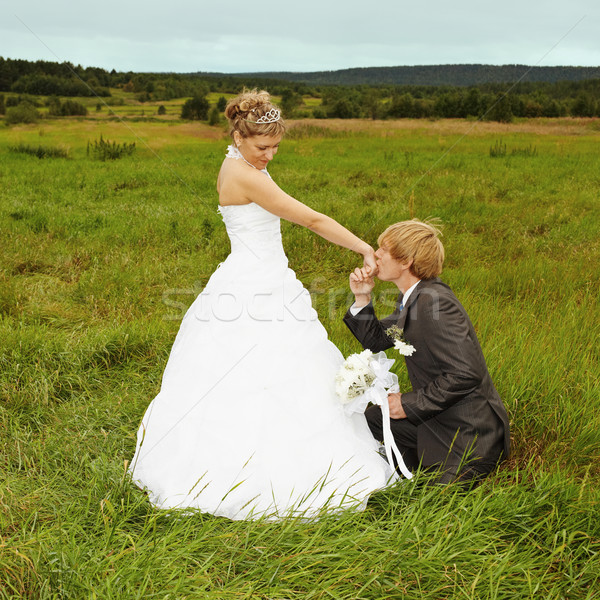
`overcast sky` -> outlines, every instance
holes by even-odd
[[[236,0],[95,0],[19,0],[0,0],[0,57],[35,60],[63,61],[121,71],[226,72],[331,70],[355,67],[465,63],[600,66],[600,0],[366,0],[303,0],[295,2],[252,2]]]

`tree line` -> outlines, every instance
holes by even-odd
[[[210,110],[206,97],[208,93],[235,94],[244,86],[268,89],[274,95],[280,96],[282,109],[287,117],[300,118],[312,117],[319,118],[482,118],[499,121],[509,121],[514,117],[558,117],[565,116],[588,117],[600,116],[600,79],[567,80],[551,82],[539,81],[524,81],[515,84],[499,83],[484,83],[468,86],[446,85],[350,85],[312,84],[268,78],[260,74],[241,76],[204,73],[141,73],[109,71],[100,68],[76,66],[68,62],[60,63],[6,59],[0,57],[0,100],[0,114],[4,113],[6,107],[20,104],[23,99],[31,103],[31,96],[64,97],[111,97],[110,88],[118,88],[130,93],[140,102],[153,102],[178,98],[191,98],[193,102],[186,102],[181,118],[216,119],[215,112]],[[52,105],[51,115],[84,114],[80,107],[48,100]],[[321,99],[319,106],[305,107],[302,99],[307,96]]]
[[[504,86],[497,84],[463,87],[437,86],[406,86],[382,87],[362,86],[325,88],[322,93],[322,105],[313,111],[315,117],[362,118],[481,118],[508,123],[514,117],[534,118],[539,117],[561,117],[565,116],[586,117],[600,116],[600,79],[579,82],[535,83],[515,85],[507,92]]]

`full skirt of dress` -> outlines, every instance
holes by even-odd
[[[147,409],[138,432],[137,447],[129,469],[134,482],[146,490],[153,505],[163,509],[195,509],[232,519],[276,519],[292,516],[314,519],[325,512],[364,507],[370,494],[392,482],[397,477],[379,453],[379,445],[371,435],[363,414],[346,415],[335,393],[335,376],[344,359],[335,345],[330,341],[311,304],[310,295],[287,266],[285,254],[269,253],[267,260],[257,261],[245,250],[233,253],[221,264],[185,315],[175,341],[163,377],[161,389]]]

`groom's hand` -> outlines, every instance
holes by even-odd
[[[371,300],[371,292],[375,284],[372,275],[368,274],[367,270],[364,268],[357,268],[350,274],[349,281],[350,288],[355,297],[355,306],[359,308],[368,304]]]
[[[390,416],[391,419],[403,419],[408,418],[403,408],[401,398],[402,395],[399,393],[389,393],[388,396],[388,400]]]

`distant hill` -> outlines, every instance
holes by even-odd
[[[251,77],[289,81],[317,85],[393,85],[464,86],[522,81],[533,82],[579,81],[590,79],[600,79],[600,67],[547,66],[543,67],[531,67],[524,65],[503,65],[460,64],[456,65],[434,65],[354,68],[331,71],[303,72],[264,72],[229,74],[234,77]]]

